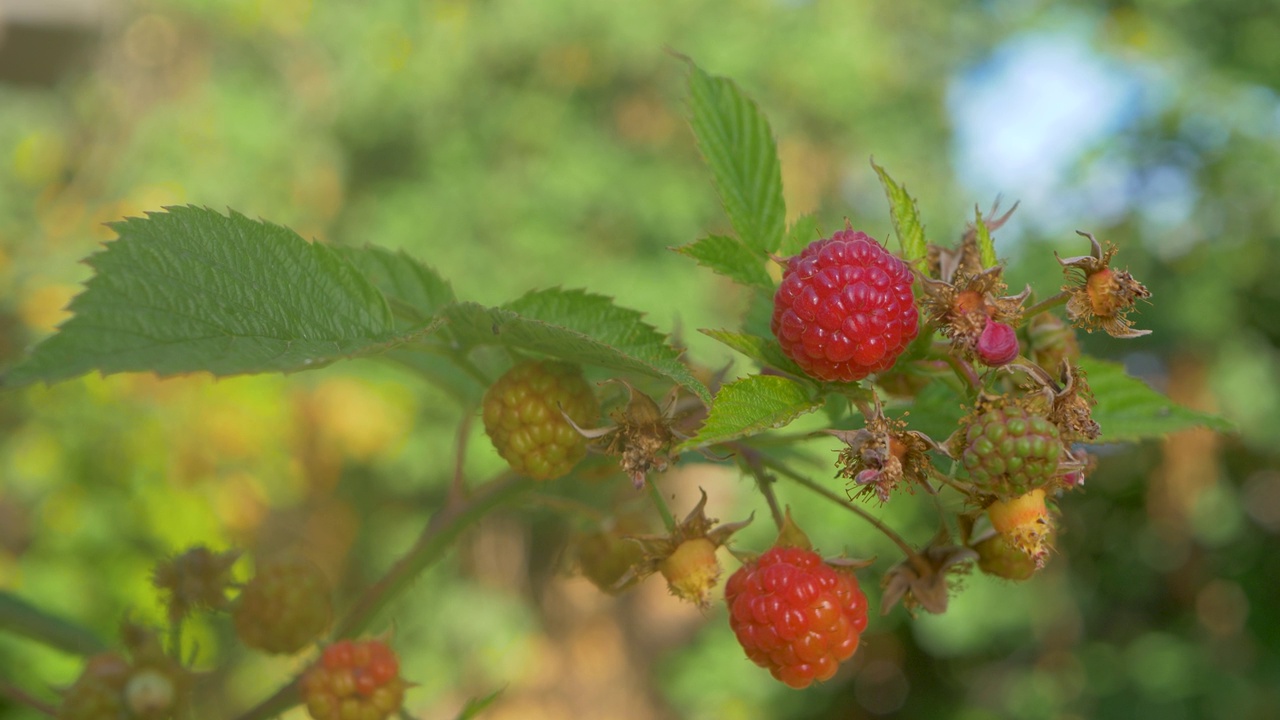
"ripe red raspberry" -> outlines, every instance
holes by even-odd
[[[319,661],[304,674],[301,680],[301,693],[309,714],[316,720],[383,720],[398,711],[402,704],[406,683],[399,676],[398,656],[381,640],[350,641],[343,640],[326,647]]]
[[[964,433],[964,444],[960,458],[972,483],[982,490],[1006,499],[1025,494],[1050,482],[1057,474],[1062,445],[1058,428],[1047,419],[1016,405],[991,408],[969,421]]]
[[[814,681],[825,681],[835,674],[839,664],[854,654],[867,623],[867,602],[852,572],[827,565],[815,552],[795,547],[775,547],[733,573],[726,585],[725,595],[730,611],[730,625],[749,658],[758,665],[769,670],[775,678],[796,689],[805,688]]]
[[[515,366],[495,382],[486,393],[483,400],[483,420],[485,429],[498,452],[518,472],[536,480],[550,480],[567,474],[586,453],[587,440],[563,418],[561,410],[581,426],[589,427],[599,419],[599,405],[579,366],[557,361],[528,361]]]
[[[296,556],[269,560],[259,565],[255,577],[246,584],[236,602],[233,617],[238,636],[248,646],[271,653],[294,653],[319,637],[332,620],[332,608],[328,581],[320,569],[308,560]]]
[[[917,334],[919,317],[912,290],[913,276],[908,266],[867,235],[847,228],[826,239],[816,241],[786,263],[781,284],[775,295],[771,327],[786,355],[812,376],[825,381],[855,382],[872,373],[888,370]]]

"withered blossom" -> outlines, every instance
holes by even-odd
[[[1063,287],[1063,291],[1070,294],[1066,307],[1068,315],[1074,324],[1090,332],[1099,327],[1115,338],[1133,338],[1149,334],[1151,330],[1135,330],[1127,316],[1139,299],[1148,300],[1151,295],[1148,289],[1128,272],[1111,268],[1110,263],[1118,249],[1112,244],[1104,251],[1101,245],[1091,233],[1076,231],[1079,235],[1088,238],[1091,244],[1091,252],[1087,255],[1057,259],[1071,283]]]
[[[866,419],[864,428],[856,430],[824,430],[845,443],[837,459],[837,476],[850,480],[849,494],[851,499],[862,498],[874,495],[883,503],[887,502],[892,492],[903,482],[920,484],[926,487],[931,464],[928,454],[931,450],[943,451],[931,438],[917,431],[907,431],[905,421],[890,419],[884,416],[878,398],[871,415]]]
[[[886,615],[899,600],[910,615],[914,615],[918,607],[935,614],[945,613],[952,592],[959,576],[967,574],[978,556],[973,549],[962,545],[946,544],[948,540],[945,533],[941,533],[923,550],[910,556],[889,570],[882,579],[881,614]]]
[[[627,388],[629,399],[624,409],[612,411],[611,416],[615,424],[610,427],[584,429],[562,412],[565,419],[578,433],[594,442],[589,446],[593,451],[620,457],[620,465],[637,489],[643,487],[648,473],[665,471],[670,465],[669,451],[674,442],[689,437],[674,428],[675,422],[687,408],[682,407],[678,386],[671,389],[661,407],[649,396],[637,390],[625,380],[615,379],[608,382],[616,382]]]

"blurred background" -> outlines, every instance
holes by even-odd
[[[946,616],[873,618],[858,655],[832,683],[795,693],[742,658],[719,606],[704,613],[673,600],[656,578],[621,598],[608,597],[569,569],[599,517],[538,507],[490,516],[391,611],[415,718],[453,718],[468,698],[506,688],[484,718],[1136,718],[1280,718],[1280,282],[1280,18],[1268,0],[990,0],[968,3],[775,0],[605,3],[594,0],[0,0],[0,367],[52,330],[89,269],[77,262],[114,236],[102,223],[185,202],[274,220],[322,242],[400,247],[440,270],[462,298],[496,304],[539,286],[588,287],[644,312],[663,331],[677,331],[697,362],[716,369],[732,358],[695,328],[735,326],[746,298],[726,281],[666,249],[728,227],[684,119],[684,70],[668,47],[738,81],[770,118],[780,149],[789,216],[815,212],[828,233],[844,220],[886,240],[892,231],[871,156],[918,197],[931,240],[949,241],[998,195],[1023,205],[997,237],[1011,283],[1051,290],[1062,281],[1054,256],[1086,253],[1078,228],[1120,245],[1120,259],[1154,294],[1135,319],[1154,335],[1125,343],[1088,335],[1086,349],[1117,360],[1185,405],[1226,414],[1240,429],[1230,437],[1195,431],[1136,446],[1107,447],[1086,492],[1065,498],[1057,556],[1037,579],[1020,585],[971,575]],[[113,637],[121,616],[162,617],[148,574],[156,559],[195,543],[262,550],[298,548],[321,563],[347,601],[405,549],[448,489],[461,419],[474,412],[474,396],[443,391],[394,366],[352,363],[291,377],[92,378],[0,396],[0,586]],[[261,659],[238,650],[221,622],[194,626],[188,642],[200,668],[217,669],[226,692],[202,698],[204,717],[228,717],[268,694],[303,661]],[[863,582],[878,609],[877,575],[894,560],[890,546],[840,510],[783,485],[780,491],[822,550],[882,558]],[[710,514],[731,521],[763,508],[751,485],[729,468],[691,459],[663,479],[682,515],[706,487]],[[0,679],[44,697],[79,674],[79,659],[0,635]],[[916,543],[931,537],[935,520],[908,501],[880,511]],[[473,423],[464,471],[478,482],[501,464]],[[635,503],[626,486],[591,494],[595,507],[625,517]],[[831,478],[832,445],[813,444],[812,476]],[[743,548],[762,549],[772,535],[762,520],[740,536]],[[0,718],[27,713],[0,700]]]

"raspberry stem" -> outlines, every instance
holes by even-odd
[[[733,448],[742,459],[748,470],[752,474],[761,493],[764,497],[769,508],[775,525],[781,530],[785,520],[773,488],[776,478],[769,476],[762,463],[760,453],[754,449],[742,443],[732,443],[728,446]]]
[[[532,483],[510,471],[506,471],[478,488],[468,500],[449,503],[432,517],[411,549],[387,571],[384,576],[368,588],[332,633],[332,639],[348,638],[359,634],[369,626],[380,611],[409,587],[418,575],[452,548],[457,537],[467,528],[499,506],[513,500],[533,487]],[[237,720],[267,720],[298,704],[300,700],[298,690],[299,678],[295,677],[269,697],[239,716]]]
[[[1041,301],[1035,304],[1023,312],[1022,317],[1024,324],[1035,316],[1056,306],[1065,304],[1072,294],[1067,291],[1060,291],[1060,292]]]
[[[0,681],[0,698],[7,699],[19,705],[28,707],[46,716],[55,717],[57,712],[55,707],[38,699],[13,685]]]
[[[898,534],[873,515],[859,506],[854,504],[780,463],[764,459],[763,464],[767,467],[797,482],[803,486],[828,499],[856,515],[873,526],[892,541],[896,545],[910,558],[918,558],[918,553]]]
[[[654,480],[650,477],[646,476],[646,483],[649,489],[651,499],[655,507],[662,519],[665,527],[668,533],[675,533],[677,529],[677,523],[672,514]]]

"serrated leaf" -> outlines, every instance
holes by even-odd
[[[1233,430],[1233,424],[1219,416],[1190,409],[1176,403],[1138,379],[1128,375],[1121,364],[1082,356],[1080,362],[1097,402],[1093,410],[1093,419],[1100,425],[1102,433],[1097,442],[1126,442],[1162,437],[1170,433],[1197,427],[1206,427],[1219,433]]]
[[[664,336],[642,320],[643,313],[616,306],[610,298],[577,290],[550,289],[532,292],[501,307],[487,308],[476,303],[455,303],[443,311],[459,342],[465,345],[501,345],[533,351],[571,361],[668,378],[693,391],[708,404],[711,400],[710,393],[679,359],[679,353],[667,343]]]
[[[163,375],[201,371],[224,375],[318,368],[338,359],[379,352],[435,329],[427,325],[405,335],[397,334],[386,298],[353,266],[325,245],[307,242],[287,228],[236,214],[224,215],[203,207],[183,206],[111,224],[120,237],[86,261],[97,273],[68,307],[75,314],[4,378],[7,386],[55,382],[97,370],[103,374],[150,371]]]
[[[733,382],[722,387],[717,394],[706,421],[696,436],[680,444],[676,450],[680,452],[730,441],[784,426],[801,416],[824,406],[824,396],[816,396],[805,386],[787,378],[769,375],[754,375]]]
[[[426,322],[440,309],[456,300],[452,286],[433,269],[402,251],[396,252],[376,246],[366,246],[358,248],[346,247],[337,249],[342,256],[364,274],[387,299],[396,314],[418,322]]]
[[[677,252],[692,258],[702,265],[743,284],[771,288],[773,284],[764,266],[764,259],[757,253],[748,248],[736,239],[724,236],[712,235],[700,239],[692,243],[673,249]]]
[[[723,330],[701,329],[698,331],[713,338],[766,367],[771,367],[799,377],[806,377],[804,371],[793,361],[785,355],[780,345],[775,340],[745,333]]]
[[[762,256],[775,251],[781,243],[785,226],[785,207],[782,191],[781,171],[774,138],[766,119],[754,103],[729,79],[709,75],[690,61],[689,85],[691,124],[699,147],[711,171],[725,209],[740,240]]]
[[[879,177],[890,205],[891,218],[899,241],[903,258],[914,265],[925,257],[927,252],[927,244],[916,201],[909,195],[905,188],[894,181],[883,168],[872,161],[871,165]]]
[[[790,227],[779,251],[779,255],[783,257],[790,257],[800,253],[813,242],[820,239],[820,232],[816,217],[810,213],[796,219]]]
[[[975,222],[974,227],[976,235],[976,240],[979,250],[981,264],[983,269],[994,267],[997,263],[997,258],[994,246],[994,242],[989,228],[986,224],[980,209],[975,205]]]

